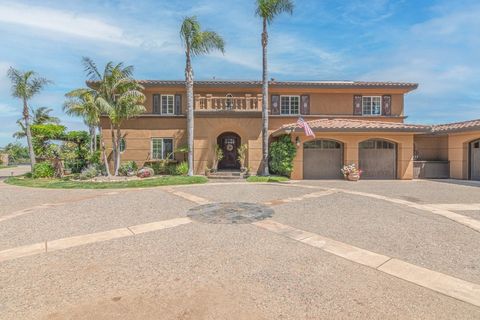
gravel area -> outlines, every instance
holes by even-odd
[[[159,319],[308,319],[357,318],[380,319],[479,319],[480,309],[459,301],[323,252],[315,248],[270,233],[250,225],[219,225],[194,223],[173,229],[65,250],[48,254],[14,260],[0,265],[0,313],[3,319]]]
[[[419,203],[478,203],[480,199],[480,183],[456,180],[362,180],[355,182],[350,182],[342,180],[302,180],[294,183],[302,185],[313,185],[328,188],[339,188],[358,191],[368,192]]]
[[[343,193],[338,193],[329,196],[276,206],[274,220],[301,229],[312,232],[365,249],[390,256],[400,258],[406,261],[476,283],[480,283],[480,233],[450,220],[430,213],[365,197],[348,195]]]
[[[128,192],[122,192],[54,207],[38,209],[23,215],[0,223],[0,250],[23,245],[78,235],[103,231],[140,224],[168,219],[177,218],[195,204],[165,192],[160,189],[152,189],[148,190],[139,190]]]
[[[473,218],[477,220],[480,220],[480,210],[470,210],[466,211],[453,211],[459,214]]]
[[[288,186],[272,184],[237,183],[234,184],[224,183],[222,184],[200,186],[198,185],[193,186],[177,187],[174,189],[193,194],[215,202],[262,202],[290,197],[300,196],[313,191],[310,190],[293,186]]]

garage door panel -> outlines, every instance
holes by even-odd
[[[479,141],[473,142],[471,145],[471,179],[474,180],[480,180],[480,139]]]
[[[362,179],[396,179],[396,149],[392,143],[386,141],[376,140],[372,140],[361,143],[359,150],[359,167],[362,171]]]
[[[343,153],[342,149],[304,149],[304,179],[333,179],[342,178],[341,170],[342,164]]]

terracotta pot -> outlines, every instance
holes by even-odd
[[[358,174],[348,174],[347,176],[347,180],[350,181],[358,181],[360,179],[360,175]]]

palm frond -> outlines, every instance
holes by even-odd
[[[265,19],[269,24],[273,21],[275,17],[282,13],[287,13],[292,14],[294,9],[294,2],[291,0],[257,0],[256,15],[260,17]]]
[[[91,58],[87,57],[83,57],[82,59],[82,63],[84,67],[84,71],[85,71],[90,80],[100,80],[102,77],[95,63]]]

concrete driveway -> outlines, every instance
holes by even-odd
[[[362,181],[355,183],[340,181],[302,181],[286,184],[212,183],[203,185],[121,190],[52,190],[15,187],[0,183],[0,312],[2,319],[369,319],[480,319],[480,184],[464,185],[451,181]]]

